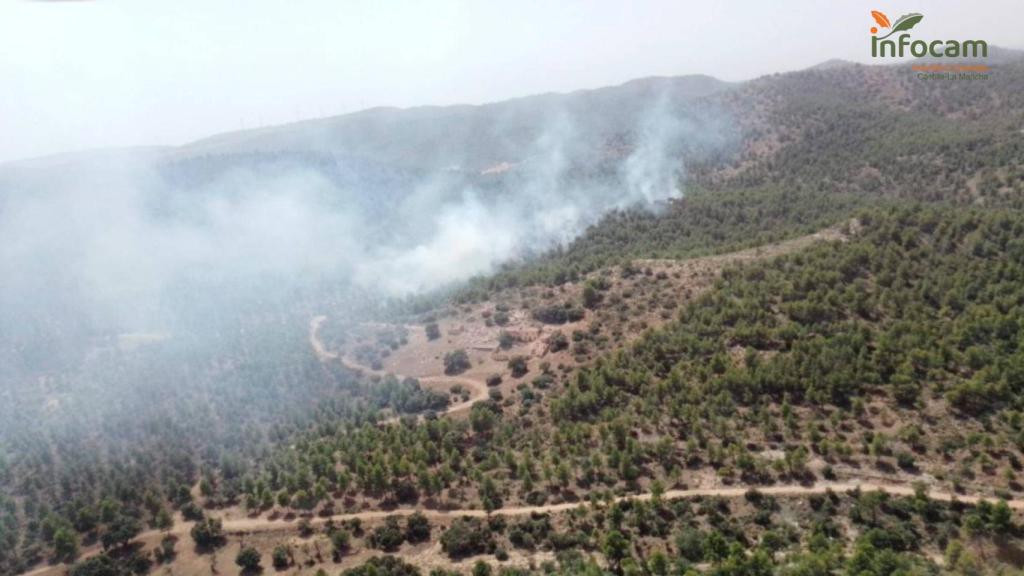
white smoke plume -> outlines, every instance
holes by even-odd
[[[404,156],[392,153],[367,172],[358,158],[328,155],[330,169],[325,171],[320,150],[316,162],[262,162],[260,155],[223,169],[224,154],[197,153],[191,149],[108,153],[0,167],[0,277],[0,313],[6,341],[53,336],[52,331],[84,334],[175,331],[183,314],[192,320],[231,313],[234,306],[271,310],[288,306],[290,300],[342,299],[349,288],[385,297],[402,297],[445,286],[491,271],[503,262],[567,243],[611,209],[654,205],[680,195],[685,150],[722,146],[721,126],[664,96],[649,99],[627,122],[603,131],[589,124],[601,120],[582,111],[553,109],[532,138],[495,146],[511,156],[482,163],[456,141],[438,142],[433,165],[405,170],[400,178],[391,178],[386,162],[401,162]]]

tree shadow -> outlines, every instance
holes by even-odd
[[[107,555],[113,558],[123,558],[139,552],[144,547],[142,542],[135,541],[131,541],[124,545],[111,548],[105,551]]]
[[[202,544],[196,542],[192,550],[198,555],[203,555],[213,553],[226,544],[226,537],[222,537],[214,541],[206,542]]]
[[[999,560],[1016,568],[1024,567],[1024,551],[1019,544],[1005,540],[997,543],[996,548],[996,555]]]

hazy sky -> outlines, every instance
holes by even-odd
[[[1024,46],[1024,3],[1018,0],[869,3],[845,1],[656,2],[592,0],[569,2],[518,0],[509,2],[290,0],[128,0],[54,1],[0,0],[0,161],[85,148],[145,144],[179,144],[214,133],[347,112],[379,105],[478,103],[537,93],[603,86],[643,76],[706,73],[729,81],[800,68],[834,57],[868,62],[870,9],[879,9],[894,19],[905,12],[925,13],[920,32],[930,38],[982,38],[995,45]]]

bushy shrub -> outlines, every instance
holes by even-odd
[[[567,348],[569,344],[568,338],[560,331],[555,331],[547,338],[547,346],[549,351],[554,352],[558,352]]]
[[[493,537],[489,529],[478,518],[459,518],[448,528],[441,537],[441,546],[445,553],[453,559],[463,558],[469,556],[487,553],[493,549],[494,543]]]
[[[253,547],[246,546],[241,548],[236,557],[235,563],[243,569],[243,571],[257,571],[260,567],[261,557],[259,552]]]
[[[584,317],[584,313],[582,309],[565,305],[552,305],[539,308],[533,311],[533,317],[539,321],[548,324],[564,324],[568,322],[575,322],[580,320]]]
[[[398,549],[405,540],[405,536],[403,531],[399,525],[398,517],[391,516],[386,519],[384,524],[374,529],[367,538],[367,542],[371,547],[380,549],[387,552],[392,552]]]
[[[438,324],[435,322],[431,322],[425,325],[425,333],[429,341],[430,340],[435,340],[441,337],[441,333]]]
[[[471,367],[471,362],[467,353],[462,349],[459,349],[446,353],[443,359],[445,374],[450,375],[460,374]]]
[[[223,532],[222,520],[213,518],[205,518],[194,525],[191,530],[190,534],[197,547],[201,549],[211,549],[223,545],[225,541],[225,536]]]
[[[411,515],[406,519],[405,538],[411,543],[416,543],[429,540],[431,532],[431,527],[429,521],[426,516],[418,512]]]
[[[512,377],[519,378],[525,375],[528,371],[528,363],[526,357],[522,356],[515,356],[508,361],[508,366],[511,371]]]
[[[342,576],[420,576],[421,573],[417,567],[408,563],[394,556],[382,556],[369,558],[365,563],[357,567],[348,569],[342,572]]]

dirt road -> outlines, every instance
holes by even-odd
[[[486,383],[471,378],[456,376],[428,376],[416,378],[422,386],[440,392],[447,393],[453,385],[458,384],[470,390],[470,397],[465,401],[451,405],[438,415],[453,415],[468,411],[475,404],[486,399],[488,395]],[[320,315],[311,319],[309,327],[309,340],[315,354],[322,362],[337,361],[350,369],[380,376],[385,376],[387,372],[359,364],[346,358],[340,353],[329,350],[319,337],[319,329],[327,316]],[[386,423],[393,423],[398,421],[401,417],[392,417],[381,422]],[[393,375],[402,380],[405,376],[398,374]]]
[[[864,492],[880,491],[895,496],[914,496],[914,487],[904,484],[860,483],[852,482],[824,482],[808,485],[743,486],[716,488],[703,488],[665,491],[660,498],[667,500],[703,497],[742,498],[753,488],[765,495],[780,497],[802,497],[825,494],[830,491],[840,493],[858,489]],[[315,527],[331,521],[336,523],[354,519],[365,521],[380,520],[390,516],[407,516],[418,512],[433,520],[449,519],[464,516],[484,518],[488,515],[486,511],[477,508],[465,509],[441,510],[417,508],[397,508],[389,510],[373,510],[312,518],[310,523]],[[258,517],[224,521],[223,527],[227,534],[242,535],[260,532],[291,531],[297,529],[298,519],[271,519]],[[512,516],[524,516],[536,513],[553,513],[564,512],[591,505],[586,501],[545,505],[503,508],[494,511],[491,515]],[[976,504],[982,501],[996,503],[998,499],[968,494],[956,494],[940,491],[927,491],[929,499],[944,502],[956,501],[968,504]],[[173,534],[179,537],[188,537],[192,522],[178,521],[169,531],[147,531],[135,538],[139,541],[156,542],[165,534]],[[22,576],[41,576],[59,573],[60,566],[42,566]],[[650,493],[616,497],[613,501],[620,502],[629,500],[648,501],[654,496]],[[1011,510],[1024,510],[1024,499],[1015,499],[1006,501]],[[98,548],[83,550],[82,560],[99,552]]]
[[[912,496],[916,493],[913,487],[905,484],[890,484],[847,482],[824,482],[811,485],[744,486],[664,491],[662,500],[669,500],[704,497],[741,498],[754,488],[761,494],[782,497],[801,497],[824,494],[830,491],[840,493],[859,489],[864,492],[880,491],[895,496]],[[489,514],[483,509],[468,509],[439,510],[416,508],[397,508],[389,510],[375,510],[342,514],[312,519],[312,525],[324,524],[329,521],[340,522],[353,519],[366,521],[383,519],[389,516],[406,516],[418,512],[434,520],[464,516],[485,517]],[[245,533],[292,529],[298,521],[272,520],[261,518],[249,518],[224,522],[224,529],[230,533]],[[536,513],[553,513],[564,512],[589,505],[588,501],[579,501],[547,505],[503,508],[493,511],[491,515],[510,516],[524,516]],[[973,495],[955,494],[941,491],[930,491],[926,493],[930,499],[945,502],[956,501],[975,505],[983,500],[994,504],[998,499]],[[616,497],[613,501],[620,502],[631,500],[648,501],[654,496],[650,493]],[[1024,510],[1024,500],[1015,499],[1007,501],[1009,507],[1016,510]]]

